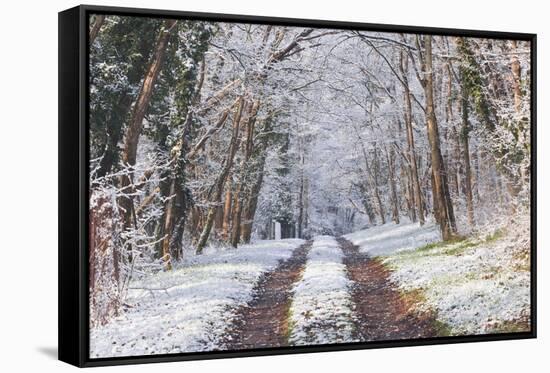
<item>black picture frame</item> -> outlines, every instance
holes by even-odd
[[[81,367],[87,367],[144,363],[273,355],[410,346],[536,338],[537,322],[537,309],[536,196],[536,114],[537,38],[536,34],[375,24],[221,14],[82,5],[59,12],[59,68],[58,72],[59,86],[59,134],[59,190],[59,248],[59,278],[59,315],[58,322],[59,360]],[[383,341],[327,345],[254,349],[243,351],[220,351],[93,359],[89,357],[88,296],[88,154],[88,21],[90,13],[163,18],[186,19],[295,26],[310,26],[318,28],[329,28],[425,34],[524,40],[531,42],[531,211],[531,331],[527,332],[429,338],[409,340]]]

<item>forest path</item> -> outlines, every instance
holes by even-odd
[[[239,308],[235,317],[223,342],[224,349],[232,350],[287,346],[289,330],[288,315],[293,296],[292,287],[300,278],[305,267],[309,250],[312,244],[311,240],[295,249],[291,257],[281,263],[274,269],[262,275],[253,291],[253,299],[246,305]]]
[[[353,316],[348,317],[353,326],[352,336],[344,338],[343,342],[407,339],[433,337],[437,335],[435,320],[432,314],[419,314],[411,311],[411,304],[389,280],[390,271],[377,260],[360,251],[359,247],[343,237],[333,238],[342,252],[342,263],[344,272],[351,284],[347,287]],[[309,262],[308,255],[315,240],[310,240],[295,249],[291,257],[281,263],[274,269],[262,275],[253,291],[253,298],[249,303],[237,309],[236,316],[229,327],[222,344],[224,349],[235,350],[255,348],[280,347],[292,344],[310,344],[299,340],[288,342],[291,332],[289,319],[292,303],[295,299],[294,288],[301,280],[305,269]],[[327,328],[336,328],[336,320],[328,319]],[[324,308],[332,303],[320,300],[315,303]],[[328,290],[319,292],[319,296],[326,296],[332,290]]]
[[[411,311],[411,304],[389,280],[390,270],[383,266],[379,261],[360,251],[359,247],[343,237],[338,237],[337,240],[344,253],[344,258],[343,262],[346,266],[349,279],[353,282],[351,296],[355,306],[355,338],[362,341],[389,340],[435,337],[437,333],[435,319],[432,314],[419,314]]]

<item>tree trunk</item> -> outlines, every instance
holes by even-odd
[[[193,203],[191,194],[186,185],[188,171],[186,168],[188,161],[188,156],[190,145],[189,143],[192,136],[193,116],[193,112],[190,108],[198,103],[205,76],[206,66],[203,58],[199,75],[192,98],[184,104],[178,105],[178,116],[185,117],[177,144],[172,149],[172,169],[168,176],[168,181],[170,185],[170,190],[168,195],[171,198],[166,202],[163,216],[164,220],[164,225],[162,231],[164,237],[162,241],[162,256],[164,259],[167,270],[171,269],[171,258],[178,260],[182,253],[182,244],[185,225],[191,207]]]
[[[130,120],[127,127],[123,155],[123,161],[124,165],[130,167],[129,172],[120,177],[121,191],[125,193],[132,193],[133,175],[132,167],[135,165],[139,138],[143,124],[143,120],[148,108],[153,91],[154,86],[156,82],[164,60],[169,38],[171,33],[177,21],[173,20],[166,20],[164,23],[157,41],[153,55],[135,103]],[[124,227],[127,230],[131,225],[133,209],[133,202],[132,197],[125,196],[121,198],[120,204],[123,209]]]
[[[520,143],[525,143],[525,133],[522,129],[530,126],[528,117],[522,113],[522,108],[523,95],[521,87],[521,65],[517,53],[517,41],[512,39],[512,55],[511,66],[513,81],[514,102],[514,106],[518,119],[517,117],[518,124],[516,125],[519,129],[516,131],[516,135]],[[529,184],[530,178],[530,167],[523,167],[519,166],[519,172],[522,181],[518,181],[517,185],[522,183]],[[517,188],[521,190],[521,187]]]
[[[240,96],[238,106],[233,119],[233,128],[227,156],[225,160],[223,168],[215,183],[213,191],[213,197],[211,201],[214,205],[208,209],[206,220],[197,244],[196,251],[197,254],[202,254],[204,248],[208,240],[214,221],[217,205],[220,203],[226,181],[233,164],[235,155],[238,148],[240,123],[244,104],[244,99]]]
[[[95,15],[94,17],[94,21],[93,25],[90,30],[89,41],[89,45],[92,46],[105,20],[105,15]]]
[[[298,210],[297,232],[298,238],[303,238],[303,231],[304,209],[304,202],[305,180],[304,172],[305,156],[303,146],[303,138],[300,138],[299,142],[300,146],[300,180],[298,198],[297,204]]]
[[[446,125],[445,140],[448,145],[446,149],[445,161],[447,166],[449,187],[454,193],[454,194],[458,199],[459,193],[459,188],[457,174],[458,166],[460,158],[459,142],[456,135],[456,129],[453,123],[453,116],[454,118],[453,107],[454,98],[453,95],[453,79],[452,66],[450,61],[446,61],[445,68],[447,77],[446,92],[441,95],[441,96],[446,98],[445,103],[445,121]],[[450,146],[454,143],[454,147]]]
[[[397,193],[397,189],[395,177],[395,154],[394,149],[390,146],[389,154],[386,148],[386,154],[388,163],[388,167],[390,187],[392,204],[392,219],[396,224],[400,224],[399,207],[399,201]]]
[[[223,211],[222,228],[222,239],[227,240],[229,237],[229,233],[231,220],[232,208],[232,189],[230,184],[226,191]]]
[[[480,169],[479,148],[474,145],[474,149],[470,152],[471,163],[473,167],[473,172],[471,172],[472,176],[471,178],[472,182],[472,191],[475,202],[479,203],[481,199],[480,189],[479,187],[480,181],[479,183],[480,177]]]
[[[408,67],[408,59],[404,55],[404,51],[401,54],[400,68],[404,83],[404,92],[405,112],[404,119],[406,127],[408,157],[412,175],[414,197],[414,200],[410,202],[415,204],[418,209],[418,214],[419,222],[421,226],[425,224],[424,212],[421,195],[421,189],[419,180],[413,129],[412,120],[412,115],[411,94],[407,79]]]
[[[96,174],[98,178],[103,177],[109,174],[113,168],[118,163],[120,154],[119,143],[123,134],[123,130],[124,114],[126,114],[130,111],[132,103],[132,98],[128,92],[122,92],[121,95],[116,104],[117,110],[110,111],[110,117],[107,121],[106,125],[106,129],[108,137],[104,146],[104,151],[99,163],[99,167]]]
[[[452,135],[454,144],[454,155],[453,157],[455,166],[452,175],[452,180],[455,191],[457,198],[461,195],[461,176],[463,172],[463,168],[461,160],[461,152],[462,154],[461,147],[461,137],[457,126],[453,126],[453,131]]]
[[[376,200],[377,208],[379,215],[380,215],[382,224],[385,224],[385,214],[384,209],[378,188],[378,176],[376,168],[377,166],[377,157],[375,157],[375,161],[374,170],[372,169],[369,161],[367,152],[361,138],[359,137],[361,143],[361,147],[364,159],[365,167],[365,184],[369,185],[372,190],[374,194],[374,199]],[[372,224],[375,224],[375,216],[373,212],[371,216],[372,208],[368,199],[367,187],[364,185],[361,187],[363,188],[362,193],[365,197],[363,201],[367,213]],[[373,180],[369,181],[369,178]]]
[[[124,146],[123,160],[125,164],[131,166],[135,165],[139,137],[141,133],[144,118],[148,108],[153,91],[154,86],[157,80],[164,60],[169,38],[176,23],[176,20],[165,20],[155,47],[151,62],[148,68],[139,93],[132,112],[131,118],[128,125]]]
[[[411,168],[402,163],[400,169],[400,183],[401,189],[405,202],[409,219],[414,222],[417,220],[416,213],[416,207],[414,203],[414,189],[412,177],[412,173]]]
[[[361,183],[359,186],[361,195],[361,201],[368,217],[371,225],[376,225],[376,217],[371,204],[369,195],[365,183]]]
[[[309,238],[309,234],[307,233],[308,229],[309,209],[309,180],[310,179],[306,178],[304,186],[304,213],[303,224],[302,233],[306,232],[305,236]]]
[[[223,209],[224,207],[225,201],[224,204],[219,206],[218,206],[215,217],[214,224],[214,228],[217,233],[218,236],[221,236],[222,231],[223,227],[223,216],[224,212]]]
[[[235,248],[237,247],[240,240],[241,228],[242,206],[243,193],[242,186],[241,182],[237,187],[235,191],[233,204],[232,219],[232,226],[230,240],[230,244]]]
[[[245,124],[246,129],[245,140],[243,143],[243,156],[240,168],[240,174],[235,194],[235,202],[234,215],[231,239],[231,244],[233,247],[237,247],[241,238],[241,224],[243,211],[243,206],[245,203],[246,192],[249,188],[250,160],[254,144],[253,140],[254,138],[256,117],[260,104],[260,100],[251,101],[248,109]]]
[[[257,169],[257,177],[250,190],[250,193],[247,199],[247,203],[244,209],[244,217],[241,228],[242,234],[242,238],[245,243],[249,243],[251,239],[252,230],[254,217],[256,212],[258,199],[263,182],[264,174],[265,162],[266,156],[264,152],[268,150],[266,148],[259,157]]]
[[[303,234],[302,235],[303,229],[304,207],[304,177],[303,172],[300,178],[300,183],[298,197],[298,213],[297,230],[298,238],[302,238]]]
[[[521,67],[520,62],[516,53],[517,47],[517,41],[512,39],[512,46],[514,54],[512,55],[511,64],[511,68],[513,80],[514,105],[516,113],[520,113],[521,109],[522,100],[521,83]]]
[[[377,153],[378,151],[375,146],[374,152],[374,156],[373,177],[374,189],[375,197],[377,201],[378,209],[382,224],[386,223],[385,211],[379,189],[379,161]]]
[[[164,237],[162,241],[162,259],[165,264],[165,269],[170,270],[172,267],[172,257],[170,249],[170,243],[173,229],[175,225],[175,209],[174,207],[176,203],[176,184],[172,181],[170,188],[169,196],[171,196],[169,201],[165,210],[165,216],[164,225],[163,229]]]
[[[424,86],[426,101],[426,114],[428,135],[431,151],[431,159],[433,178],[433,185],[434,201],[437,205],[439,219],[439,223],[443,240],[448,241],[455,235],[454,218],[454,213],[448,192],[448,187],[445,174],[445,167],[442,159],[438,127],[435,111],[433,88],[432,42],[432,37],[428,35],[424,35],[424,68],[423,70],[425,75]]]
[[[469,101],[468,88],[464,85],[462,85],[462,95],[461,99],[462,109],[462,128],[460,137],[462,141],[462,149],[464,153],[464,190],[466,198],[468,224],[472,227],[474,226],[474,211],[472,187],[471,176],[470,149],[469,151],[469,108],[468,99]]]
[[[265,119],[262,126],[260,139],[255,147],[254,146],[255,160],[253,174],[255,177],[246,200],[246,204],[243,211],[244,217],[242,224],[242,240],[247,243],[250,242],[255,214],[257,208],[258,198],[263,184],[265,164],[269,145],[269,134],[272,130],[271,121],[270,119]],[[271,234],[270,231],[267,233]]]

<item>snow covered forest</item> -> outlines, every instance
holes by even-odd
[[[529,330],[531,48],[528,41],[375,32],[102,15],[89,18],[90,71],[89,144],[90,148],[89,261],[91,356],[100,357],[343,342]],[[250,315],[261,301],[284,317],[276,327]],[[257,331],[271,326],[280,340],[263,341]],[[365,284],[376,282],[388,289],[374,299]],[[286,295],[277,302],[265,295],[273,287]],[[379,312],[395,312],[395,324],[389,325]],[[400,314],[411,315],[407,325]]]

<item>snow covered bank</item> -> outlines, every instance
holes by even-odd
[[[276,267],[279,261],[290,257],[293,250],[305,241],[296,239],[274,241],[265,241],[215,254],[190,257],[174,271],[159,273],[145,280],[131,283],[127,311],[108,324],[90,331],[90,357],[108,357],[157,354],[214,350],[219,348],[219,340],[234,315],[234,310],[239,306],[247,303],[251,297],[251,292],[261,274]]]
[[[390,223],[355,232],[344,236],[354,244],[360,247],[362,252],[366,252],[372,256],[386,255],[406,250],[415,249],[424,245],[441,240],[441,236],[438,227],[432,223],[428,222],[422,227],[417,223],[403,223],[398,225]]]
[[[294,286],[294,297],[290,311],[290,322],[291,330],[289,338],[290,344],[297,345],[323,344],[330,343],[353,342],[352,337],[353,326],[352,303],[349,291],[351,284],[346,275],[345,267],[342,263],[343,253],[334,237],[326,236],[315,237],[311,250],[308,255],[308,259],[302,279]]]
[[[390,278],[404,291],[421,290],[426,299],[419,308],[437,310],[437,317],[450,328],[449,333],[453,335],[462,334],[481,334],[508,331],[521,331],[517,328],[524,328],[529,315],[530,303],[530,275],[528,258],[520,256],[516,243],[503,240],[490,242],[479,241],[464,241],[452,244],[428,246],[419,250],[400,253],[386,257],[383,261],[394,270]],[[515,324],[522,319],[524,324]]]
[[[402,291],[411,291],[420,290],[423,298],[417,306],[422,311],[436,310],[438,319],[451,329],[446,331],[452,335],[469,334],[479,334],[505,331],[511,326],[517,328],[517,322],[522,320],[524,326],[529,315],[530,301],[530,275],[528,260],[519,248],[526,245],[515,238],[502,237],[497,240],[472,239],[449,244],[437,243],[441,239],[438,227],[432,223],[428,223],[422,228],[416,223],[408,223],[397,225],[390,223],[349,234],[345,237],[360,247],[361,251],[374,256],[380,256],[385,264],[393,270],[390,278]]]

